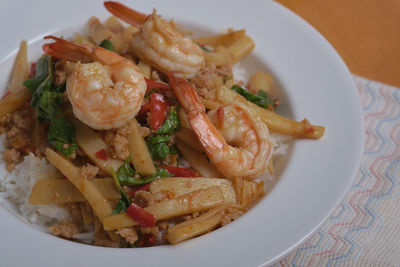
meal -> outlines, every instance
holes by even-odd
[[[256,72],[246,81],[234,73],[234,65],[250,53],[255,47],[254,41],[242,30],[230,29],[220,34],[198,38],[189,38],[189,34],[173,22],[163,19],[154,9],[152,14],[143,14],[116,2],[104,2],[105,8],[114,15],[103,23],[95,17],[89,19],[86,35],[77,33],[70,40],[54,36],[45,36],[44,54],[34,63],[29,63],[27,57],[27,43],[23,41],[18,52],[7,91],[0,101],[1,166],[9,172],[0,179],[0,197],[10,203],[26,221],[52,234],[69,240],[100,246],[115,247],[144,247],[178,243],[212,231],[227,224],[241,216],[266,194],[265,178],[274,176],[274,161],[286,151],[285,137],[318,139],[324,135],[324,127],[311,124],[308,120],[294,121],[277,114],[274,110],[279,104],[275,86],[270,73]]]

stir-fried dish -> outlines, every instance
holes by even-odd
[[[233,76],[233,66],[255,48],[254,41],[242,30],[230,29],[223,34],[191,39],[172,21],[164,20],[155,10],[150,14],[143,14],[116,2],[104,2],[105,7],[114,15],[103,23],[93,16],[88,23],[88,35],[77,34],[70,40],[54,36],[45,36],[44,54],[34,63],[29,64],[27,58],[27,44],[23,41],[16,59],[8,90],[0,101],[0,131],[5,135],[6,147],[2,158],[11,173],[21,162],[29,157],[44,159],[57,169],[56,174],[36,180],[29,194],[29,205],[54,204],[69,211],[68,218],[54,221],[47,231],[54,235],[81,242],[86,233],[86,243],[102,246],[125,247],[140,247],[177,243],[203,234],[225,225],[239,217],[255,204],[265,193],[264,181],[260,178],[267,173],[273,175],[276,143],[275,134],[287,135],[299,138],[321,138],[325,128],[311,124],[306,120],[297,122],[279,115],[273,111],[279,104],[272,77],[267,73],[258,72],[252,75],[247,82]]]

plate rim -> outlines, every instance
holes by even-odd
[[[299,246],[317,230],[328,219],[330,215],[343,199],[348,190],[355,179],[359,164],[363,153],[365,137],[364,130],[364,123],[363,118],[361,115],[362,134],[360,143],[362,144],[360,148],[359,154],[358,163],[357,167],[353,169],[353,173],[351,177],[348,181],[346,185],[347,190],[342,191],[340,197],[338,197],[336,202],[326,214],[323,220],[314,226],[313,230],[289,248],[273,258],[261,263],[266,265],[276,261],[282,258]],[[347,67],[342,60],[339,55],[324,37],[314,28],[307,22],[287,8],[273,1],[269,1],[267,4],[259,0],[258,1],[259,4],[271,5],[278,10],[286,10],[281,12],[291,15],[286,15],[289,16],[296,17],[296,20],[307,26],[309,28],[321,39],[327,44],[334,53],[336,57],[338,57],[342,64],[341,68],[345,68],[346,75],[350,82],[357,95],[356,86],[353,80]],[[14,49],[13,52],[7,52],[6,54],[0,53],[1,62],[3,62],[3,59],[15,53],[16,49]],[[362,112],[360,101],[358,103],[360,109],[360,113],[362,116]],[[4,209],[2,207],[0,210],[0,214],[4,215],[3,214]],[[35,40],[33,39],[28,43],[30,44]],[[0,247],[3,247],[4,243],[3,245],[0,241]]]

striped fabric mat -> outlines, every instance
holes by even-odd
[[[298,248],[287,256],[275,264],[275,266],[400,266],[400,89],[354,76],[363,107],[366,132],[365,152],[362,158],[360,169],[351,188],[340,205],[318,231]]]

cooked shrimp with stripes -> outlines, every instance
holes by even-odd
[[[156,9],[153,9],[153,13],[149,15],[144,14],[135,10],[129,8],[121,3],[109,1],[104,3],[106,9],[119,18],[130,24],[140,28],[140,32],[134,36],[131,44],[133,53],[137,56],[163,72],[172,72],[177,75],[190,78],[196,75],[200,68],[204,67],[205,61],[201,48],[190,39],[185,37],[175,29],[175,24],[171,21],[167,22],[157,14]]]
[[[94,129],[104,129],[119,128],[136,116],[140,109],[147,86],[143,76],[135,64],[115,53],[109,51],[101,47],[90,48],[89,46],[76,44],[53,36],[48,36],[44,39],[52,39],[56,42],[43,45],[43,50],[47,53],[58,58],[67,60],[77,62],[75,66],[67,79],[66,85],[68,97],[73,108],[74,115],[83,122]]]
[[[169,75],[170,83],[181,104],[187,113],[189,121],[204,150],[210,159],[220,172],[229,178],[236,177],[255,178],[263,174],[267,167],[268,163],[273,151],[272,141],[267,126],[258,119],[246,106],[238,104],[233,104],[225,105],[209,112],[206,114],[204,105],[194,89],[186,79],[173,77],[175,76]]]

